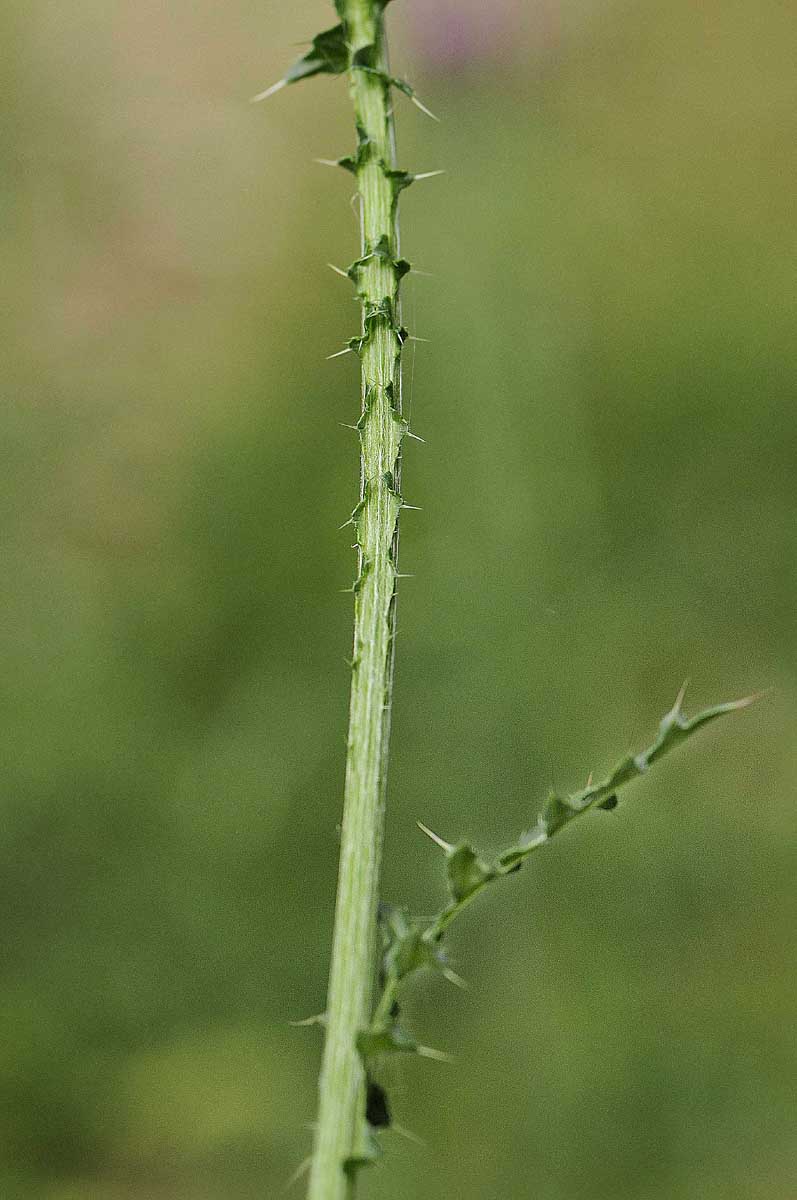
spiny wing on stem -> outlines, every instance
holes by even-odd
[[[285,83],[292,83],[321,73],[339,75],[349,68],[350,52],[343,23],[321,32],[312,39],[311,49],[289,69],[284,77]]]
[[[375,43],[360,47],[353,55],[347,36],[346,22],[342,20],[339,24],[316,35],[312,39],[309,50],[291,66],[281,80],[253,97],[254,101],[264,100],[284,86],[321,74],[341,75],[349,70],[362,70],[379,77],[386,88],[394,87],[405,95],[422,111],[434,119],[438,119],[419,99],[413,87],[405,80],[391,76],[378,66],[379,48]],[[383,11],[389,0],[374,0],[374,6]],[[343,2],[335,4],[339,15],[344,16]]]

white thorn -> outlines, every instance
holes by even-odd
[[[347,272],[335,265],[331,263],[327,263],[328,268],[337,274],[345,278],[349,278]]]
[[[322,1025],[326,1025],[326,1013],[320,1013],[301,1020],[289,1021],[288,1024],[293,1027],[306,1027],[318,1024]]]
[[[447,842],[428,827],[420,821],[415,821],[418,828],[436,844],[448,853],[454,846]]]
[[[466,981],[449,967],[445,967],[442,972],[444,977],[450,982],[463,990],[468,990],[468,985]]]
[[[737,708],[745,708],[766,696],[770,694],[775,690],[774,684],[757,692],[742,698],[734,702]]]
[[[326,356],[326,360],[328,361],[346,354],[353,352],[351,347],[347,347],[342,350]]]
[[[422,1046],[418,1046],[417,1052],[420,1056],[443,1062],[452,1063],[454,1060],[452,1056],[442,1051],[430,1047]]]
[[[422,511],[422,507],[404,503],[402,505],[402,509],[405,509],[417,511]]]
[[[758,700],[768,695],[774,690],[773,685],[758,692],[739,699],[739,700],[729,702],[732,710],[740,710],[749,706]]]
[[[415,105],[425,114],[437,122],[441,120],[413,94],[410,98]]]
[[[405,436],[413,440],[415,440],[425,445],[425,439],[413,433],[408,430]]]
[[[324,158],[314,158],[313,161],[317,164],[332,167],[338,167],[339,165],[338,160],[332,160]]]
[[[414,174],[413,177],[414,181],[420,181],[439,176],[447,172],[443,169]]]
[[[400,1125],[395,1122],[391,1122],[391,1129],[401,1136],[419,1146],[426,1146],[427,1143],[420,1137],[412,1131]]]
[[[431,339],[413,335],[409,335],[406,340],[415,342],[430,343]]]
[[[286,86],[288,81],[286,79],[282,79],[261,92],[255,95],[250,98],[250,103],[258,103],[268,98]]]
[[[672,711],[676,712],[680,712],[689,682],[688,677],[684,682],[678,694]]]
[[[292,1174],[284,1186],[283,1193],[287,1193],[308,1171],[312,1163],[312,1156],[309,1156],[303,1160]]]

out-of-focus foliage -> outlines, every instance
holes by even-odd
[[[458,924],[451,943],[469,993],[421,983],[403,1008],[407,1026],[458,1057],[454,1065],[411,1061],[386,1080],[394,1119],[424,1134],[427,1149],[389,1140],[385,1163],[362,1179],[365,1199],[558,1200],[791,1200],[797,1165],[794,1140],[795,530],[794,178],[796,163],[793,13],[775,0],[495,5],[395,2],[393,63],[445,119],[437,127],[408,105],[400,110],[401,163],[449,172],[404,202],[404,251],[435,278],[407,277],[404,320],[432,344],[411,343],[404,396],[419,434],[405,454],[404,493],[425,511],[404,514],[400,637],[385,897],[424,913],[439,908],[438,865],[413,822],[496,849],[535,816],[532,803],[551,787],[572,792],[645,734],[687,674],[694,704],[773,685],[774,693],[733,728],[713,726],[690,753],[666,760],[638,800],[609,821],[581,822]],[[334,885],[345,726],[352,562],[341,524],[356,498],[356,450],[357,388],[354,359],[323,360],[356,330],[350,291],[323,266],[357,253],[347,179],[312,164],[353,147],[344,81],[322,79],[251,108],[245,98],[280,77],[297,37],[322,27],[331,5],[47,3],[5,6],[2,200],[4,409],[2,662],[0,1192],[11,1200],[247,1200],[274,1195],[306,1152],[319,1036],[286,1023],[323,1007]]]

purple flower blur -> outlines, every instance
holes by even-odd
[[[518,0],[437,0],[432,4],[425,1],[411,7],[408,13],[414,56],[432,61],[437,68],[456,68],[470,63],[476,66],[482,63],[514,57],[518,44],[524,44],[527,52],[545,53],[558,39],[560,0],[536,0],[531,6]]]

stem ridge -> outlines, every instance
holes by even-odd
[[[340,24],[315,36],[309,50],[263,98],[284,85],[320,74],[347,74],[355,113],[357,141],[354,153],[337,161],[355,176],[360,200],[361,252],[345,273],[354,285],[361,308],[361,328],[344,348],[357,354],[361,368],[361,412],[356,427],[360,441],[360,499],[345,524],[352,526],[359,565],[354,583],[354,632],[340,861],[326,1017],[326,1036],[319,1086],[319,1109],[308,1195],[310,1200],[352,1200],[357,1167],[373,1159],[376,1152],[368,1115],[369,1082],[358,1040],[371,1024],[377,953],[377,904],[383,833],[394,658],[399,513],[404,504],[401,489],[401,445],[409,429],[401,407],[401,351],[409,335],[401,322],[399,287],[411,264],[401,256],[397,215],[399,195],[416,177],[397,168],[391,90],[396,87],[418,104],[412,87],[390,75],[383,17],[388,0],[334,0]]]

